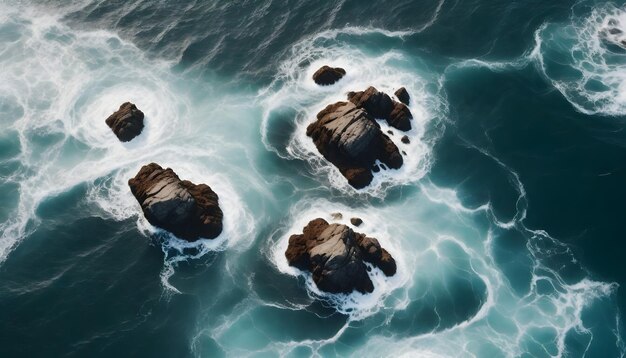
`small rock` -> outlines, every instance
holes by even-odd
[[[315,72],[312,77],[316,84],[324,86],[327,85],[331,85],[335,83],[343,77],[347,73],[344,69],[338,67],[334,68],[324,65]]]
[[[410,99],[410,97],[405,87],[402,87],[395,91],[395,95],[398,99],[401,102],[406,105],[409,105]]]
[[[409,137],[406,135],[405,135],[401,138],[401,142],[407,144],[411,143],[410,142]]]
[[[119,140],[123,142],[128,142],[140,134],[144,127],[144,113],[138,109],[133,103],[125,102],[120,106],[118,110],[111,115],[105,120],[106,124],[110,127]]]
[[[350,219],[351,224],[357,227],[358,227],[363,223],[362,219],[361,219],[357,217],[354,217]]]
[[[341,220],[343,217],[342,213],[338,212],[333,213],[329,214],[331,215],[332,219],[337,220]]]

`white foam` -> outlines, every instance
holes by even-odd
[[[542,73],[564,96],[578,111],[587,114],[617,116],[626,114],[626,42],[621,42],[626,39],[626,10],[609,3],[595,7],[586,17],[572,17],[570,24],[544,24],[535,34],[535,48],[532,54]]]

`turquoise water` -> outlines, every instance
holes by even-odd
[[[613,25],[626,33],[626,11],[622,2],[578,1],[404,1],[392,3],[276,1],[224,2],[127,1],[24,2],[0,1],[0,237],[0,357],[188,357],[404,356],[409,357],[624,357],[622,310],[626,307],[622,285],[626,277],[621,258],[626,174],[626,51],[619,47],[620,36],[605,37],[602,31]],[[351,91],[371,85],[388,93],[403,85],[409,90],[414,118],[410,144],[401,144],[399,131],[391,137],[407,154],[403,168],[377,174],[371,186],[357,192],[318,153],[304,130],[318,111]],[[331,295],[318,291],[310,278],[288,266],[283,254],[289,237],[312,219],[336,212],[363,218],[361,231],[378,238],[397,260],[399,273],[389,279],[376,269],[371,272],[375,288],[372,294]],[[126,183],[143,165],[152,161],[171,167],[184,179],[208,184],[219,194],[225,220],[220,237],[189,244],[149,225]],[[134,141],[121,144],[103,121],[124,101],[132,101],[146,114],[146,129]],[[332,87],[317,87],[309,78],[323,63],[346,68],[347,76]]]

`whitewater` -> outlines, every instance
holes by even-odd
[[[68,24],[66,15],[91,3],[55,8],[30,4],[0,3],[0,192],[3,203],[0,215],[0,269],[43,228],[55,221],[56,227],[72,226],[72,220],[95,218],[121,229],[114,236],[130,235],[134,245],[147,246],[158,261],[158,270],[143,277],[157,284],[160,302],[173,306],[181,296],[187,296],[197,310],[185,330],[184,342],[193,356],[320,356],[499,357],[624,356],[619,309],[615,306],[619,283],[597,279],[578,259],[571,247],[543,228],[526,224],[527,212],[533,209],[522,176],[490,147],[467,142],[463,144],[501,172],[514,198],[512,214],[500,213],[490,200],[468,205],[461,184],[445,186],[430,176],[446,131],[454,130],[459,112],[450,106],[447,85],[476,68],[494,73],[534,70],[578,111],[588,115],[626,115],[625,52],[606,50],[601,41],[619,42],[624,38],[602,35],[614,25],[626,32],[626,11],[610,4],[587,9],[574,8],[569,23],[546,22],[534,31],[534,45],[512,60],[447,58],[435,62],[430,51],[408,51],[403,45],[436,24],[445,9],[444,0],[434,3],[425,22],[408,30],[391,30],[376,26],[342,26],[303,36],[282,52],[271,80],[255,85],[215,72],[179,68],[181,59],[154,55],[113,30],[91,30]],[[356,191],[319,153],[305,131],[320,109],[370,85],[390,94],[403,85],[411,95],[412,129],[408,133],[410,144],[401,143],[402,133],[379,121],[382,128],[406,155],[403,168],[382,170],[368,187]],[[315,218],[347,224],[352,216],[364,219],[358,230],[378,239],[398,262],[398,273],[390,278],[371,266],[369,273],[375,288],[373,294],[328,294],[317,289],[310,275],[289,266],[284,255],[289,237]],[[218,238],[189,243],[149,224],[126,183],[149,161],[173,168],[184,179],[208,184],[219,194],[225,228]],[[140,136],[128,143],[119,142],[103,120],[127,100],[144,110],[146,127]],[[317,87],[310,77],[324,63],[345,68],[347,76],[333,86]],[[71,348],[76,355],[86,354],[81,349],[107,336],[99,331]],[[64,271],[33,291],[62,284]],[[142,310],[136,316],[158,315],[163,308]],[[53,245],[63,245],[61,237],[39,238]],[[194,270],[211,282],[204,289]],[[92,240],[91,231],[85,230],[82,240]],[[565,74],[551,67],[567,67]],[[343,219],[332,218],[339,211]]]

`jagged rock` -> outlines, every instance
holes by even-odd
[[[355,232],[346,225],[338,224],[330,224],[323,219],[319,218],[309,222],[303,230],[303,234],[292,235],[289,239],[289,244],[285,254],[290,265],[311,273],[315,283],[320,290],[332,293],[350,293],[356,290],[362,293],[368,293],[374,290],[373,284],[367,273],[366,261],[380,268],[389,277],[396,273],[396,262],[387,251],[381,247],[377,240]]]
[[[324,65],[315,72],[312,77],[315,82],[319,85],[331,85],[335,83],[341,79],[346,73],[344,69],[338,67],[334,68]]]
[[[411,128],[411,123],[412,115],[408,107],[403,104],[398,102],[394,102],[394,107],[392,111],[386,119],[389,125],[400,130],[405,131],[409,131]]]
[[[109,126],[120,141],[125,142],[129,141],[140,134],[144,127],[144,113],[136,107],[133,103],[125,102],[120,106],[118,110],[108,117],[105,121],[108,126]]]
[[[406,144],[410,144],[410,140],[408,136],[404,135],[401,139],[401,142]]]
[[[311,137],[320,153],[328,160],[336,166],[352,186],[358,189],[367,186],[373,178],[371,169],[377,159],[395,169],[402,167],[403,160],[396,145],[381,131],[379,124],[363,108],[358,108],[351,102],[338,102],[328,106],[317,114],[317,120],[307,127],[307,136]]]
[[[195,241],[200,238],[212,239],[218,236],[222,230],[223,213],[219,206],[217,194],[206,184],[195,184],[186,180],[181,180],[171,168],[164,169],[156,163],[151,163],[142,167],[135,177],[130,179],[128,183],[133,194],[140,204],[146,218],[151,224],[169,231],[180,238],[189,241]]]
[[[359,218],[355,217],[354,217],[350,219],[351,224],[357,227],[361,225],[363,222],[363,220]]]
[[[413,117],[407,106],[402,103],[395,101],[384,92],[380,92],[375,88],[371,86],[364,91],[354,92],[348,92],[348,100],[356,105],[357,107],[362,108],[375,118],[385,119],[390,126],[403,131],[407,131],[411,129],[411,125],[410,121]]]
[[[402,87],[397,90],[396,90],[394,94],[398,99],[399,101],[408,106],[410,102],[410,97],[405,87]]]

